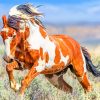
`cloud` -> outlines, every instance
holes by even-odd
[[[94,5],[96,6],[91,7],[88,9],[88,13],[95,14],[100,14],[100,6],[98,5]]]
[[[42,3],[43,6],[40,7],[39,10],[40,11],[44,13],[45,18],[42,18],[42,20],[46,22],[57,23],[63,23],[78,22],[83,21],[87,22],[85,21],[89,22],[94,21],[92,22],[96,21],[100,21],[100,1],[96,0],[95,1],[82,3],[78,4],[80,3],[76,4],[78,3],[74,4],[70,4],[72,3],[68,4],[67,3],[65,4],[55,4],[57,5],[48,3]],[[0,4],[0,16],[1,18],[2,14],[6,14],[7,15],[9,11],[10,8],[14,5],[16,4]],[[41,3],[35,3],[33,2],[36,6],[40,4]]]
[[[80,4],[81,5],[75,4],[68,4],[54,5],[46,4],[46,6],[42,7],[42,10],[40,7],[40,11],[41,10],[45,13],[45,17],[46,21],[51,22],[78,22],[82,21],[89,22],[97,22],[99,21],[100,23],[100,6],[97,5],[100,5],[100,2],[97,2],[96,0],[96,2]]]
[[[5,4],[0,4],[0,21],[3,14],[4,15],[8,15],[8,12],[10,8],[10,6]]]

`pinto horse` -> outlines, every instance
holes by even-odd
[[[89,81],[87,76],[87,72],[86,68],[91,72],[92,72],[94,76],[100,76],[100,72],[96,70],[94,65],[92,63],[91,58],[89,54],[85,48],[81,47],[79,43],[70,37],[66,35],[58,34],[60,35],[48,35],[45,29],[41,23],[35,16],[39,16],[41,15],[32,5],[28,4],[23,4],[25,5],[21,5],[15,6],[10,10],[8,20],[7,20],[6,16],[2,16],[3,24],[3,28],[0,33],[3,39],[3,40],[5,47],[5,54],[4,58],[6,62],[8,62],[6,69],[8,73],[9,78],[11,87],[15,90],[20,90],[20,93],[23,94],[25,90],[29,85],[34,78],[40,74],[44,74],[53,85],[62,90],[71,92],[72,91],[72,87],[65,82],[63,78],[63,74],[66,73],[67,69],[70,68],[72,72],[76,75],[79,81],[83,88],[87,91],[91,91],[92,87]],[[13,70],[15,69],[21,70],[25,69],[29,69],[29,71],[25,78],[23,79],[21,83],[21,88],[16,82],[13,76]]]

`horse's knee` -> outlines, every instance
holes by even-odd
[[[18,63],[15,61],[12,62],[7,64],[6,67],[7,72],[8,71],[12,71],[13,69],[18,67]]]
[[[12,71],[13,70],[13,66],[12,66],[9,64],[6,65],[6,70],[8,71]]]

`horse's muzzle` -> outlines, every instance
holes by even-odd
[[[3,59],[8,63],[12,62],[14,60],[8,56],[3,56]]]

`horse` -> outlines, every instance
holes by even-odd
[[[18,5],[11,8],[8,19],[4,16],[2,17],[3,23],[3,27],[0,33],[4,42],[5,50],[4,60],[9,63],[6,65],[6,69],[9,77],[11,88],[15,90],[15,91],[19,90],[21,94],[22,95],[23,95],[25,90],[29,85],[34,78],[40,74],[44,74],[49,81],[55,86],[60,89],[67,92],[67,91],[72,92],[72,87],[64,81],[63,76],[67,71],[69,67],[73,73],[77,76],[77,78],[84,89],[86,91],[92,91],[92,86],[90,82],[89,81],[87,74],[87,70],[89,70],[94,76],[99,77],[100,75],[100,71],[97,71],[91,60],[90,54],[89,54],[87,50],[83,47],[75,40],[69,36],[64,34],[58,34],[48,35],[45,29],[40,20],[37,19],[37,16],[41,16],[42,14],[34,7],[30,4],[21,4],[23,5]],[[28,73],[22,81],[21,86],[17,84],[13,76],[13,70],[15,69],[20,70],[29,69]]]

